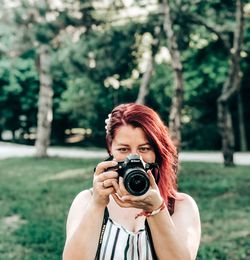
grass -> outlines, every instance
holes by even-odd
[[[81,190],[91,186],[92,181],[91,176],[97,160],[88,160],[53,158],[44,159],[26,158],[0,160],[0,260],[43,260],[48,259],[52,260],[61,259],[65,238],[65,224],[68,211],[71,203],[76,194]],[[202,225],[202,240],[197,259],[206,260],[225,259],[236,260],[250,259],[250,214],[249,194],[250,172],[249,167],[245,166],[226,168],[219,164],[197,163],[182,163],[179,178],[179,190],[189,194],[195,198],[200,210]]]
[[[211,260],[215,259],[228,260],[236,260],[250,259],[250,206],[249,202],[250,192],[250,170],[249,166],[241,166],[230,168],[226,168],[219,164],[199,163],[186,163],[181,166],[180,183],[180,190],[191,194],[195,199],[199,207],[200,211],[202,226],[202,238],[201,245],[197,259]]]

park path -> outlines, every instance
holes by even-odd
[[[94,150],[79,148],[70,148],[50,147],[48,150],[48,155],[53,156],[73,158],[106,158],[108,153],[104,150]],[[34,146],[29,146],[25,145],[15,144],[4,142],[0,142],[0,159],[3,159],[7,158],[16,157],[34,156],[35,152]],[[213,152],[180,152],[180,161],[188,161],[209,162],[223,163],[223,158],[221,153],[217,151]],[[235,152],[235,163],[239,165],[250,165],[250,152]]]

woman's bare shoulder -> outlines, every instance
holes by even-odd
[[[92,189],[88,189],[84,190],[78,193],[75,197],[72,203],[72,206],[76,204],[84,205],[85,203],[85,206],[87,202],[88,203],[92,196]]]
[[[189,195],[185,193],[177,193],[177,198],[175,204],[176,211],[186,211],[188,210],[189,212],[192,211],[195,213],[197,213],[199,212],[197,204],[194,198]]]
[[[201,228],[200,217],[198,207],[194,199],[194,198],[187,194],[183,193],[178,193],[177,196],[175,208],[175,211],[172,218],[177,230],[181,235],[183,239],[184,242],[185,240],[192,256],[191,260],[192,259],[195,259],[199,245],[200,241],[201,233]]]
[[[92,196],[92,191],[88,189],[89,190],[84,190],[78,193],[75,197],[73,201],[69,210],[67,221],[67,236],[71,233],[80,222],[82,217],[83,216],[86,209],[86,207],[90,201]]]

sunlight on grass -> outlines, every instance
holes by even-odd
[[[201,245],[197,259],[224,259],[237,260],[249,259],[250,255],[250,230],[249,232],[250,221],[249,210],[250,212],[249,197],[250,193],[249,184],[250,181],[249,166],[241,167],[224,168],[224,166],[218,164],[198,163],[186,163],[182,165],[180,177],[179,178],[180,185],[180,189],[191,194],[196,200],[200,209],[202,225],[202,234]]]

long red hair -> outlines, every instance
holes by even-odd
[[[158,185],[161,195],[164,199],[167,202],[170,197],[176,197],[177,187],[177,178],[176,174],[178,166],[178,160],[177,151],[169,135],[168,130],[159,116],[154,110],[146,106],[133,103],[127,104],[122,104],[114,108],[110,115],[106,128],[107,132],[106,136],[107,148],[109,155],[110,153],[110,148],[115,135],[118,128],[123,125],[131,125],[135,127],[140,127],[144,132],[149,142],[152,146],[156,155],[156,162],[159,166],[160,178]]]

